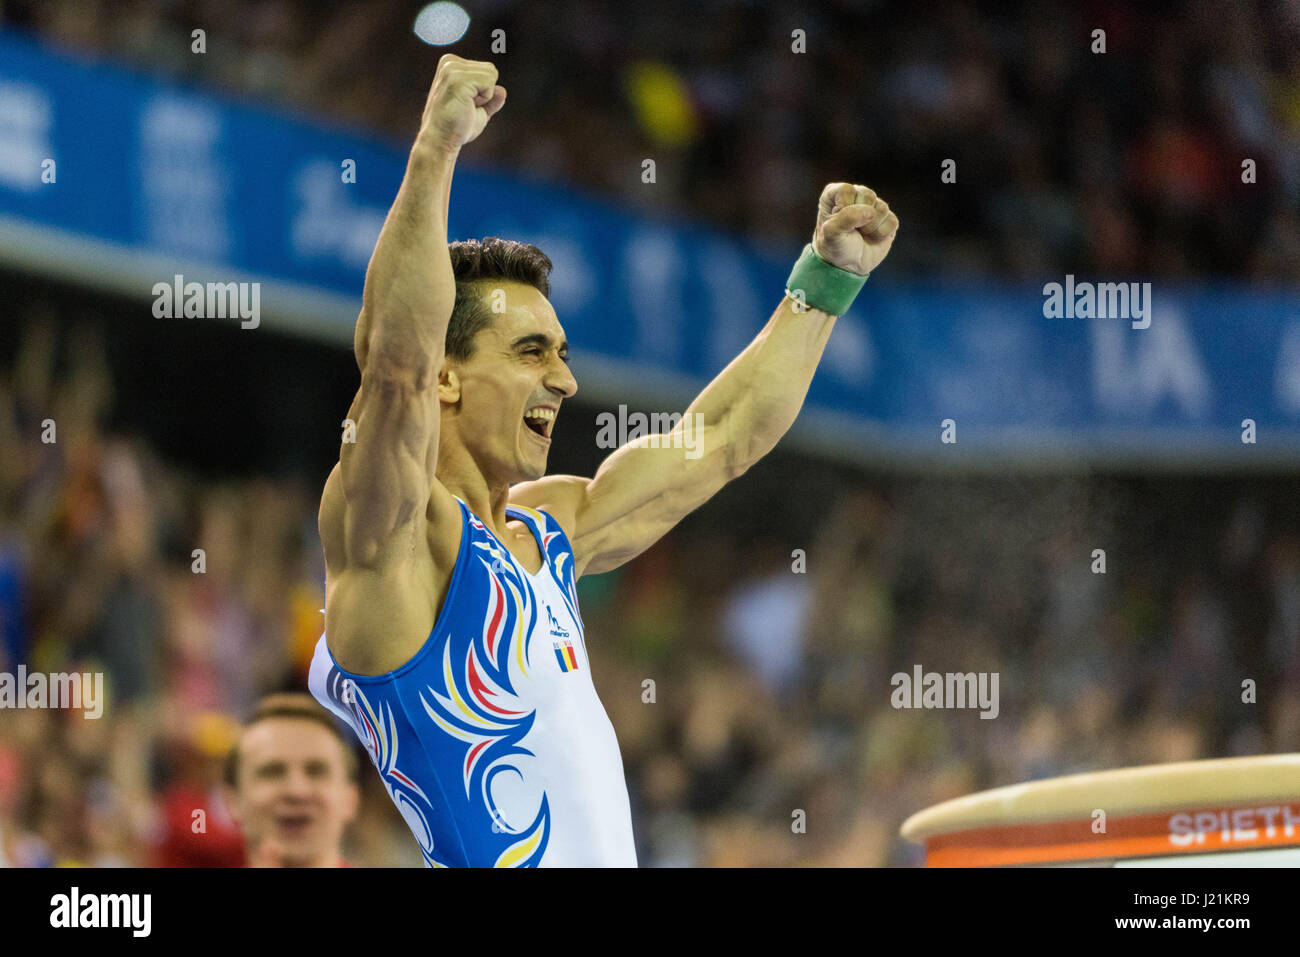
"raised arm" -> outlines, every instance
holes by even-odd
[[[569,476],[549,477],[512,490],[511,500],[551,509],[572,537],[577,574],[612,570],[645,550],[689,513],[768,453],[796,420],[837,316],[810,305],[820,297],[787,294],[756,338],[693,401],[676,427],[666,436],[644,436],[617,449],[601,465],[592,479]],[[820,198],[818,219],[812,244],[818,257],[837,268],[831,282],[853,286],[879,264],[892,245],[899,219],[866,187],[838,183],[827,185]]]
[[[342,548],[348,567],[374,568],[393,556],[411,555],[411,538],[424,532],[423,520],[434,480],[439,429],[438,374],[444,358],[446,332],[455,299],[455,282],[448,249],[448,207],[453,168],[461,146],[475,139],[505,100],[505,90],[496,84],[497,70],[491,63],[468,61],[447,53],[440,60],[403,180],[368,265],[354,345],[362,382],[348,415],[355,425],[355,442],[342,443],[339,467],[329,481],[339,481],[344,505]],[[322,504],[322,538],[329,504]]]

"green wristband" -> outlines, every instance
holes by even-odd
[[[845,315],[869,277],[839,268],[825,261],[815,251],[813,245],[808,243],[793,268],[786,285],[787,292],[796,300],[833,316]]]

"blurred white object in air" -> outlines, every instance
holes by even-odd
[[[416,35],[425,42],[431,45],[448,45],[456,42],[462,38],[468,27],[470,19],[468,12],[458,4],[451,2],[436,2],[423,8],[417,16],[413,28]]]

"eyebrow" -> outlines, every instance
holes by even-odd
[[[546,349],[550,348],[552,344],[552,340],[548,335],[541,333],[534,333],[520,337],[512,342],[512,348],[517,349],[523,346],[535,344],[539,345]],[[558,352],[566,352],[570,349],[566,339],[560,343]]]

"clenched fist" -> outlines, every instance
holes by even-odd
[[[823,259],[837,267],[861,275],[867,275],[885,258],[893,243],[899,223],[898,218],[872,190],[863,186],[844,183],[832,183],[825,187],[820,198],[818,216],[813,239],[814,250]]]
[[[506,98],[506,89],[496,84],[498,70],[491,62],[467,60],[449,53],[441,57],[428,97],[422,121],[421,137],[428,137],[434,145],[449,149],[456,149],[474,140],[484,129],[490,117],[500,109]]]

